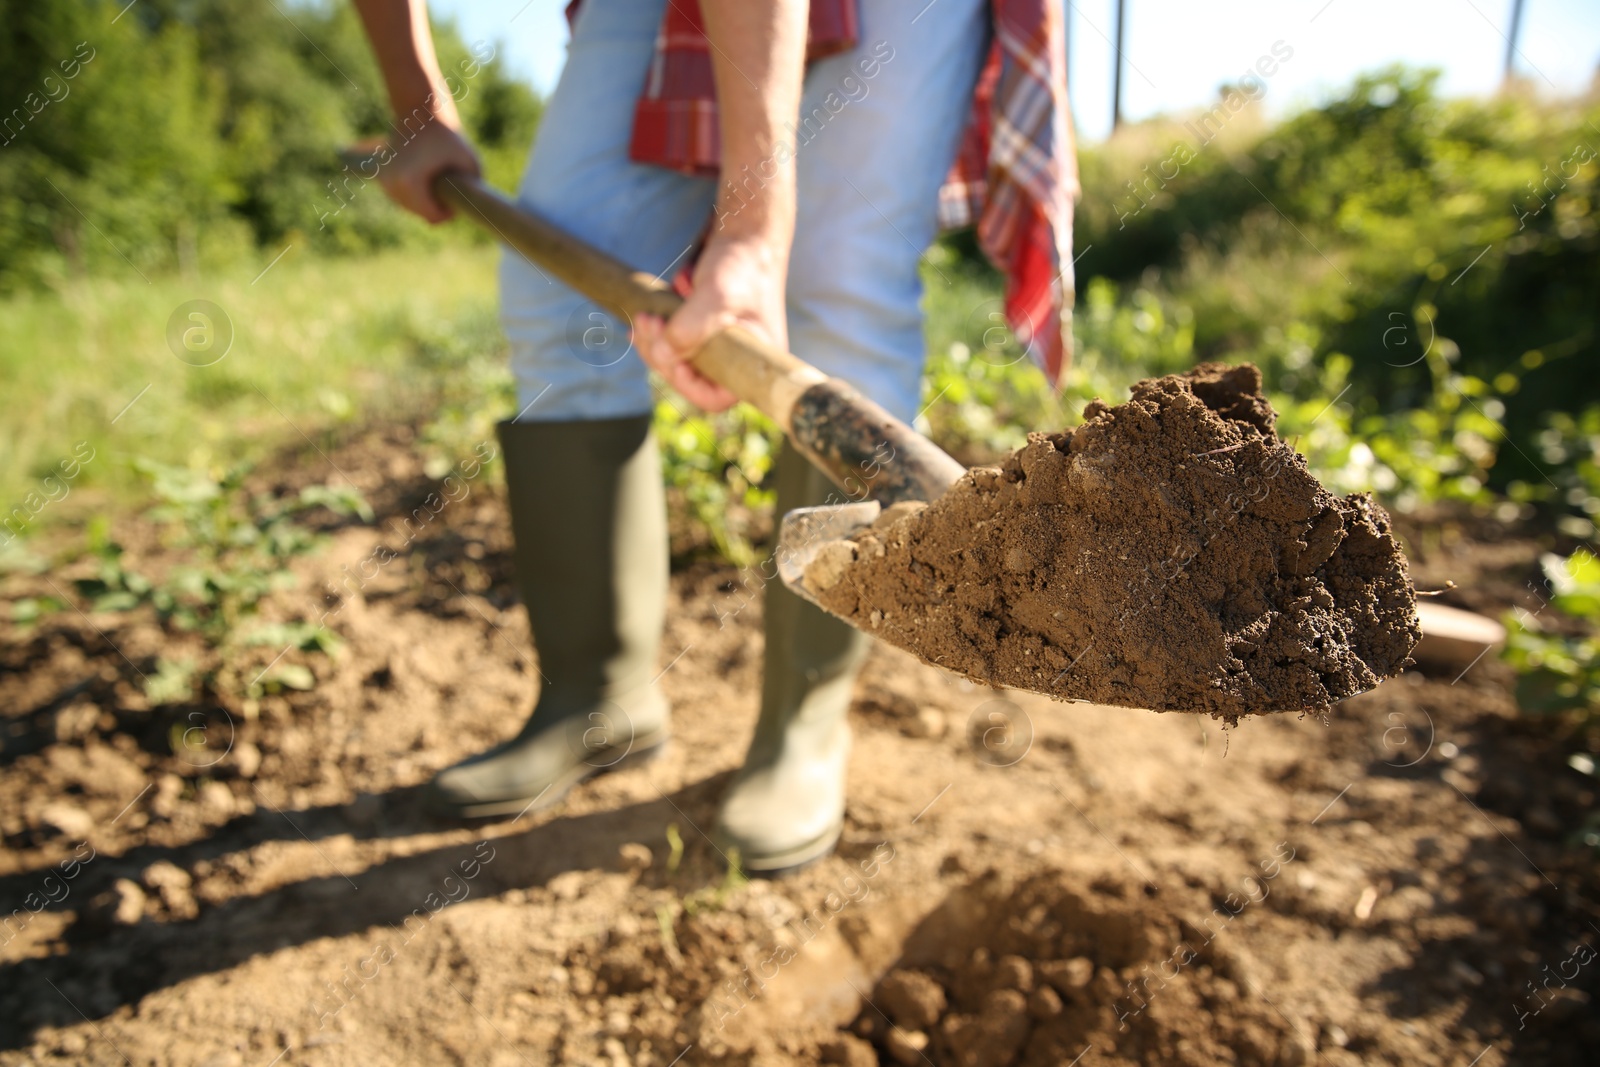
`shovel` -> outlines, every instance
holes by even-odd
[[[846,384],[735,324],[711,336],[693,357],[693,366],[774,421],[793,444],[839,488],[838,502],[793,510],[781,519],[776,559],[781,579],[797,594],[816,604],[800,578],[821,544],[844,538],[877,519],[881,509],[901,502],[935,500],[966,472],[965,467],[915,430]],[[539,268],[628,322],[641,313],[669,318],[684,301],[664,280],[633,268],[579,240],[468,173],[447,171],[434,181],[435,197],[482,227]],[[341,153],[346,164],[364,175],[376,174],[377,160],[368,149]]]
[[[782,516],[775,562],[784,584],[814,605],[927,661],[992,686],[1137,707],[1208,712],[1230,721],[1261,711],[1320,709],[1371,687],[1406,666],[1420,633],[1407,565],[1383,510],[1362,494],[1337,499],[1310,474],[1303,459],[1277,437],[1256,368],[1210,365],[1139,384],[1125,406],[1092,405],[1071,435],[1035,435],[1003,467],[972,471],[847,385],[734,325],[712,336],[692,358],[695,368],[777,422],[792,443],[839,487],[838,499]],[[683,302],[668,284],[599,252],[464,173],[444,173],[435,182],[435,195],[538,266],[626,321],[644,312],[668,318]]]

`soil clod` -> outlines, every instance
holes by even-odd
[[[1336,498],[1309,473],[1305,459],[1279,438],[1257,367],[1205,364],[1188,373],[1141,381],[1121,406],[1091,401],[1078,428],[1059,434],[1036,433],[999,467],[977,467],[929,507],[892,509],[847,541],[823,547],[804,579],[821,606],[938,665],[991,685],[1032,690],[1056,697],[1162,710],[1204,712],[1227,720],[1272,711],[1320,711],[1401,671],[1420,635],[1409,571],[1385,511],[1365,493]]]

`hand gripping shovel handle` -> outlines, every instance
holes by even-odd
[[[794,355],[775,347],[736,325],[711,336],[692,359],[696,368],[774,420],[790,438],[852,500],[872,499],[886,505],[902,500],[935,500],[966,471],[964,467],[922,435],[843,382],[826,375]],[[436,179],[433,192],[461,216],[477,223],[534,264],[626,321],[643,312],[668,318],[683,300],[665,281],[633,269],[558,228],[469,174],[448,171]]]

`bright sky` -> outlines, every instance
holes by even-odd
[[[1124,43],[1124,115],[1130,119],[1189,109],[1214,100],[1219,83],[1236,79],[1281,40],[1294,54],[1268,82],[1267,103],[1274,113],[1320,100],[1360,73],[1397,61],[1443,69],[1443,91],[1454,96],[1492,93],[1500,81],[1514,0],[1128,0]],[[512,67],[544,93],[554,85],[564,61],[567,28],[560,0],[430,0],[436,15],[454,17],[468,40],[499,40]],[[1595,0],[1525,0],[1516,68],[1546,93],[1573,93],[1589,87],[1600,64],[1600,3]],[[1102,139],[1110,129],[1115,0],[1067,0],[1070,25],[1070,84],[1081,138]],[[924,1],[907,0],[908,10]]]

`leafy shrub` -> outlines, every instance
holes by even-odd
[[[1550,552],[1542,557],[1541,566],[1550,595],[1547,603],[1535,612],[1517,611],[1507,620],[1510,632],[1505,659],[1518,671],[1518,704],[1526,711],[1541,715],[1575,710],[1592,719],[1600,715],[1600,623],[1600,558],[1583,549],[1565,558]],[[1569,618],[1584,623],[1582,634],[1564,633],[1543,612],[1550,607]]]
[[[345,3],[255,3],[249,0],[146,0],[129,8],[100,0],[0,0],[0,99],[9,110],[32,100],[0,138],[0,291],[46,283],[78,271],[167,270],[237,257],[259,244],[276,252],[291,240],[332,252],[359,252],[402,243],[430,244],[447,239],[417,220],[389,209],[372,183],[347,178],[333,152],[358,137],[390,133],[388,98],[354,10]],[[493,56],[493,42],[465,42],[449,22],[434,26],[437,50],[466,126],[481,149],[489,179],[514,186],[540,113],[540,101]]]
[[[1557,520],[1559,530],[1568,536],[1584,539],[1594,538],[1600,519],[1600,406],[1592,406],[1578,413],[1553,412],[1536,438],[1537,454],[1545,466],[1546,478],[1512,487],[1523,498],[1550,502],[1561,512]]]
[[[1517,672],[1516,698],[1524,714],[1555,720],[1573,748],[1567,766],[1592,778],[1597,776],[1596,752],[1600,752],[1600,558],[1585,548],[1565,557],[1550,552],[1540,559],[1549,600],[1536,611],[1515,610],[1507,620],[1509,635],[1504,658]],[[1600,850],[1600,809],[1592,809],[1574,836],[1575,842]]]
[[[780,432],[770,420],[745,404],[718,415],[692,414],[682,401],[663,397],[655,406],[654,428],[659,443],[669,499],[680,502],[689,521],[706,532],[717,555],[740,567],[755,562],[756,554],[752,541],[751,512],[772,506],[776,493],[765,481],[774,461]]]
[[[998,307],[997,290],[974,283],[971,291],[953,296],[930,281],[930,357],[924,391],[925,412],[921,428],[952,453],[969,463],[990,462],[1021,445],[1030,430],[1051,430],[1075,424],[1083,404],[1096,397],[1119,403],[1137,379],[1182,371],[1197,362],[1193,345],[1196,313],[1175,297],[1138,285],[1124,292],[1106,278],[1089,281],[1074,320],[1077,352],[1061,393],[1055,393],[1007,332],[982,318]],[[1455,370],[1446,345],[1436,345],[1423,361],[1433,382],[1416,407],[1389,412],[1354,379],[1352,358],[1337,352],[1313,358],[1321,333],[1306,323],[1286,322],[1272,335],[1270,358],[1262,359],[1269,395],[1280,414],[1279,433],[1307,456],[1314,471],[1336,492],[1370,491],[1401,511],[1445,499],[1484,504],[1494,499],[1486,485],[1503,437],[1504,402],[1488,383]],[[962,306],[985,309],[979,316],[959,314]]]
[[[1342,352],[1365,416],[1428,407],[1442,386],[1437,367],[1420,354],[1443,355],[1455,374],[1485,383],[1505,406],[1499,421],[1518,448],[1505,450],[1492,469],[1461,468],[1453,478],[1487,476],[1491,485],[1543,481],[1530,447],[1549,410],[1576,413],[1600,400],[1600,379],[1572,371],[1600,356],[1600,229],[1600,107],[1594,99],[1552,102],[1510,93],[1487,100],[1441,101],[1431,73],[1396,68],[1360,77],[1338,97],[1269,128],[1257,125],[1195,149],[1195,157],[1133,213],[1128,183],[1154,188],[1147,171],[1193,135],[1176,123],[1151,123],[1083,153],[1084,197],[1078,213],[1079,278],[1084,287],[1100,276],[1168,295],[1193,309],[1197,357],[1253,359],[1284,389],[1296,368],[1273,365],[1299,342],[1310,345],[1314,365]]]

